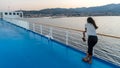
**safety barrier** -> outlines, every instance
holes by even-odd
[[[29,23],[29,26],[30,30],[34,31],[35,32],[43,35],[48,37],[49,38],[54,39],[67,45],[75,48],[82,51],[86,52],[87,48],[87,43],[82,41],[82,34],[83,30],[79,30],[63,27],[50,25],[46,24],[36,23]],[[94,55],[107,61],[112,62],[116,64],[119,64],[120,66],[120,47],[119,40],[120,42],[120,37],[114,36],[103,34],[97,33],[98,35],[99,40],[97,44],[94,49]]]

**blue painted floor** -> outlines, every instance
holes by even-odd
[[[85,63],[82,61],[81,60],[85,55],[84,53],[76,51],[70,48],[63,46],[60,44],[54,41],[48,39],[42,36],[38,35],[35,34],[31,32],[18,27],[0,20],[0,68],[119,68],[119,67],[103,61],[99,59],[95,58],[93,60],[93,64],[89,64]]]

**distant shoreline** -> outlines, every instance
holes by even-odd
[[[89,17],[89,16],[42,16],[42,17],[34,17],[34,16],[28,17],[28,16],[26,17],[25,15],[24,18],[51,18],[51,19],[54,19],[54,18],[69,18],[69,17]],[[104,16],[92,16],[92,17],[104,17]],[[108,17],[114,17],[114,16],[108,16]],[[106,17],[107,17],[107,16]],[[116,16],[115,17],[116,17]]]
[[[93,16],[120,16],[120,4],[110,4],[106,5],[93,7],[90,7],[86,8],[88,7],[78,8],[71,8],[67,9],[63,8],[52,8],[40,10],[36,11],[38,10],[33,10],[35,11],[31,10],[32,11],[19,10],[22,11],[24,13],[24,17],[59,17],[63,16],[64,18],[64,16],[69,17],[78,17]]]

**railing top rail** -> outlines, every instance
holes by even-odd
[[[83,30],[82,30],[70,28],[59,26],[47,24],[39,23],[35,23],[38,24],[39,24],[47,26],[60,28],[70,30],[81,32],[85,31]],[[109,37],[113,38],[120,39],[120,37],[118,36],[109,35],[107,34],[97,33],[97,35]]]

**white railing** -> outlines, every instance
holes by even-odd
[[[50,25],[37,23],[28,23],[28,21],[25,27],[25,25],[21,25],[21,23],[24,24],[23,22],[19,23],[17,22],[19,21],[12,21],[14,20],[10,21],[11,22],[13,22],[19,26],[24,27],[22,28],[26,28],[32,31],[45,36],[52,39],[56,40],[67,45],[68,46],[73,47],[81,51],[82,51],[86,52],[87,50],[87,43],[82,41],[82,32],[84,31],[80,30],[79,30],[68,28],[57,26]],[[120,65],[120,46],[119,42],[120,44],[119,40],[120,42],[120,37],[119,37],[108,35],[98,33],[98,36],[99,40],[97,44],[94,49],[94,55],[107,61],[113,62],[114,63],[118,65]]]
[[[30,23],[30,28],[29,26],[30,30],[31,30],[35,32],[48,37],[58,41],[67,45],[68,46],[70,46],[82,51],[86,52],[87,48],[87,46],[86,42],[83,42],[82,39],[82,32],[84,31],[80,30],[73,29],[62,27],[56,26],[44,24],[36,23]],[[109,61],[114,63],[120,65],[120,47],[119,40],[120,42],[120,37],[119,37],[108,35],[98,33],[99,42],[97,44],[94,49],[94,55],[107,61]]]
[[[29,23],[25,21],[19,20],[17,20],[13,18],[5,18],[3,19],[13,24],[17,25],[26,29],[29,29]]]

